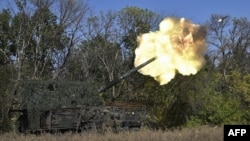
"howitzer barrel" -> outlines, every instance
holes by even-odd
[[[155,60],[156,60],[156,57],[154,57],[150,59],[138,66],[130,70],[117,79],[115,79],[110,82],[105,86],[100,88],[98,91],[99,92],[103,92],[110,88],[118,83],[122,80],[124,79],[133,73],[144,67],[149,64]]]

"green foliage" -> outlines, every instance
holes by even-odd
[[[195,124],[210,124],[214,125],[233,124],[249,124],[249,105],[247,97],[249,96],[249,87],[248,74],[240,77],[240,73],[237,72],[232,70],[231,75],[226,76],[227,83],[227,87],[225,89],[225,85],[221,85],[221,81],[223,81],[218,73],[213,77],[214,81],[210,82],[216,84],[205,91],[206,92],[201,95],[197,97],[200,103],[201,103],[200,108],[189,120],[186,124],[186,126],[191,126]],[[224,88],[217,88],[221,86]]]
[[[11,100],[10,94],[9,96],[8,93],[11,89],[7,87],[10,83],[12,77],[9,66],[5,65],[0,65],[0,98],[0,131],[9,131],[10,129],[10,121],[8,116],[8,112]]]
[[[227,98],[221,95],[219,95],[215,93],[209,93],[211,94],[205,97],[208,99],[204,100],[204,104],[201,111],[196,115],[203,120],[203,124],[208,124],[221,125],[226,124],[239,123],[241,119],[240,118],[242,113],[241,113],[238,101],[231,98]]]
[[[146,83],[145,88],[143,92],[147,99],[143,99],[149,107],[149,111],[151,116],[151,120],[157,123],[162,126],[174,127],[177,126],[191,126],[206,125],[241,124],[249,124],[249,110],[248,99],[247,99],[249,92],[248,93],[249,88],[248,75],[244,75],[243,77],[239,77],[236,72],[232,72],[232,75],[226,77],[228,78],[226,79],[233,78],[234,82],[226,83],[231,86],[225,89],[225,85],[221,85],[222,78],[221,80],[220,74],[210,68],[206,67],[196,75],[192,76],[185,76],[177,75],[170,83],[165,86],[159,86],[153,82],[149,83]],[[230,88],[229,90],[223,90]]]
[[[232,96],[239,97],[241,98],[244,105],[246,106],[250,106],[250,74],[243,74],[238,71],[231,71],[226,77],[226,79],[230,93]]]
[[[7,64],[9,61],[9,53],[8,51],[10,47],[8,43],[9,43],[10,39],[10,29],[9,25],[10,27],[11,18],[10,11],[6,9],[4,9],[0,15],[0,65]]]
[[[141,34],[149,32],[151,30],[156,30],[161,19],[159,15],[147,9],[143,9],[136,7],[125,7],[118,12],[118,24],[124,31],[123,35],[122,40],[123,43],[125,48],[129,50],[129,54],[133,59],[134,53],[133,55],[134,50],[137,46],[137,36]]]
[[[8,94],[7,96],[7,91],[8,91],[7,87],[12,77],[11,69],[10,65],[8,65],[10,62],[10,56],[8,56],[12,53],[9,51],[11,46],[9,44],[11,38],[10,33],[10,29],[11,15],[9,10],[8,9],[4,9],[0,14],[0,131],[7,131],[11,128],[9,127],[8,110],[9,106],[8,104],[10,101]]]

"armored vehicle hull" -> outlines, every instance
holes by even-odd
[[[66,82],[44,81],[30,81],[14,82],[15,89],[14,91],[15,99],[9,111],[10,117],[19,114],[18,123],[19,121],[19,132],[58,131],[70,130],[81,131],[93,129],[103,129],[109,127],[116,129],[123,129],[140,128],[145,118],[146,110],[144,105],[122,102],[114,102],[108,105],[104,104],[99,94],[105,91],[138,70],[152,62],[157,58],[155,57],[132,69],[117,79],[113,80],[108,84],[97,91],[90,82]]]
[[[146,107],[143,105],[125,102],[114,102],[107,105],[102,104],[98,94],[89,93],[83,86],[81,82],[61,82],[39,81],[28,81],[24,82],[20,82],[18,91],[15,98],[18,99],[9,111],[9,116],[14,116],[19,115],[18,122],[19,126],[18,128],[20,132],[40,132],[69,131],[67,130],[76,131],[82,131],[96,129],[104,130],[106,128],[112,128],[116,130],[125,129],[140,128],[144,120],[146,112]],[[51,85],[56,88],[51,89]]]
[[[53,109],[42,112],[40,120],[40,129],[43,131],[65,131],[69,130],[74,131],[99,130],[104,130],[110,128],[117,130],[130,129],[139,129],[143,122],[143,117],[145,117],[146,111],[145,107],[136,105],[130,106],[126,106],[80,106],[73,108],[61,108]]]

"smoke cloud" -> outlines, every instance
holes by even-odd
[[[207,47],[206,42],[206,27],[194,24],[189,20],[182,18],[168,17],[161,22],[159,26],[159,31],[146,33],[141,35],[137,37],[138,45],[135,51],[135,55],[136,55],[134,63],[135,67],[141,64],[154,57],[158,58],[153,62],[139,70],[140,73],[151,76],[156,80],[162,85],[166,84],[172,80],[177,72],[183,75],[193,75],[197,73],[202,67],[205,64],[204,53]]]

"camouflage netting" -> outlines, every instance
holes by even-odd
[[[16,97],[21,104],[21,107],[26,107],[27,111],[28,111],[30,128],[36,129],[39,125],[40,121],[40,116],[41,112],[46,110],[51,109],[62,107],[66,107],[73,106],[72,104],[77,105],[101,105],[102,103],[100,98],[93,84],[82,82],[62,82],[42,81],[26,81],[17,83],[16,92]]]

